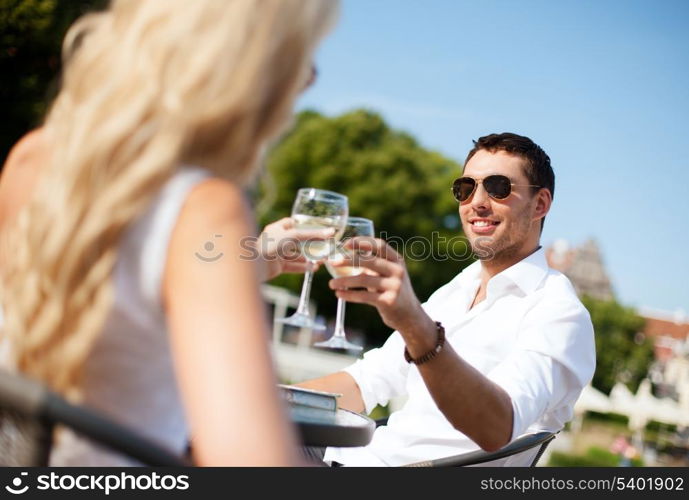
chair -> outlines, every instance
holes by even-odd
[[[453,456],[418,462],[406,465],[405,467],[455,467],[476,465],[515,455],[529,450],[538,446],[539,450],[530,464],[529,467],[535,467],[551,441],[555,439],[557,432],[540,431],[534,433],[526,434],[521,436],[499,450],[492,452],[487,452],[483,450],[479,450]],[[376,421],[377,426],[384,425],[387,423],[387,419],[381,419]]]
[[[40,383],[0,369],[0,466],[47,466],[49,458],[54,427],[58,425],[67,427],[97,443],[128,456],[145,465],[154,466],[189,466],[189,462],[130,430],[84,407],[72,404]]]

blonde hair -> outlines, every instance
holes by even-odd
[[[52,145],[52,160],[32,201],[16,222],[3,271],[2,303],[6,315],[2,335],[9,337],[18,370],[45,382],[58,391],[77,396],[82,367],[104,323],[112,301],[111,277],[122,232],[141,214],[156,193],[182,164],[200,165],[225,178],[242,184],[251,178],[264,145],[282,131],[290,116],[294,101],[309,75],[312,52],[335,18],[336,0],[114,0],[107,11],[87,15],[74,24],[65,39],[63,54],[66,59],[62,87],[44,124]]]

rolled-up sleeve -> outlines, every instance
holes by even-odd
[[[388,339],[382,347],[371,350],[364,354],[363,358],[343,370],[353,377],[359,388],[365,405],[365,410],[368,414],[379,404],[383,406],[387,405],[390,399],[404,394],[406,389],[406,376],[409,368],[403,357],[404,343],[399,332],[394,332]]]
[[[489,373],[488,378],[500,386],[510,397],[513,410],[513,422],[511,440],[520,436],[547,411],[553,409],[566,400],[569,394],[579,393],[582,389],[565,367],[551,357],[532,351],[523,351],[512,355]]]
[[[592,378],[595,367],[595,346],[590,318],[585,308],[573,301],[545,304],[525,318],[525,327],[519,335],[517,348],[488,374],[488,378],[500,386],[510,396],[513,409],[513,419],[512,440],[522,434],[547,412],[561,408],[560,414],[571,417],[573,407],[583,388]]]

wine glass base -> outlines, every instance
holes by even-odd
[[[311,317],[301,313],[297,313],[285,318],[279,318],[275,320],[276,322],[292,326],[303,328],[308,328],[314,330],[321,331],[326,329],[325,325],[315,322]]]
[[[339,349],[343,349],[355,351],[359,351],[363,350],[363,347],[359,345],[351,343],[342,337],[336,337],[334,336],[326,341],[314,343],[314,347],[324,348]]]

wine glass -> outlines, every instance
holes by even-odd
[[[326,341],[315,343],[314,347],[356,350],[363,350],[362,346],[357,345],[350,342],[346,339],[346,334],[344,328],[345,307],[346,303],[343,299],[338,298],[336,321],[336,326],[332,337]],[[326,268],[334,278],[360,275],[365,269],[357,265],[359,256],[354,251],[345,249],[341,244],[333,250],[329,259],[342,258],[351,261],[351,265],[333,266],[329,260],[325,262]],[[358,236],[374,236],[374,225],[372,221],[366,218],[354,217],[348,217],[342,238],[343,243],[348,239]]]
[[[293,326],[322,330],[326,327],[315,322],[308,307],[314,264],[328,256],[338,240],[342,237],[348,213],[348,202],[347,197],[341,194],[329,191],[312,188],[300,188],[294,202],[291,216],[295,222],[295,228],[299,230],[321,230],[331,228],[335,229],[335,233],[331,238],[307,240],[300,243],[302,253],[307,260],[307,266],[297,311],[289,317],[276,319],[276,321]]]

